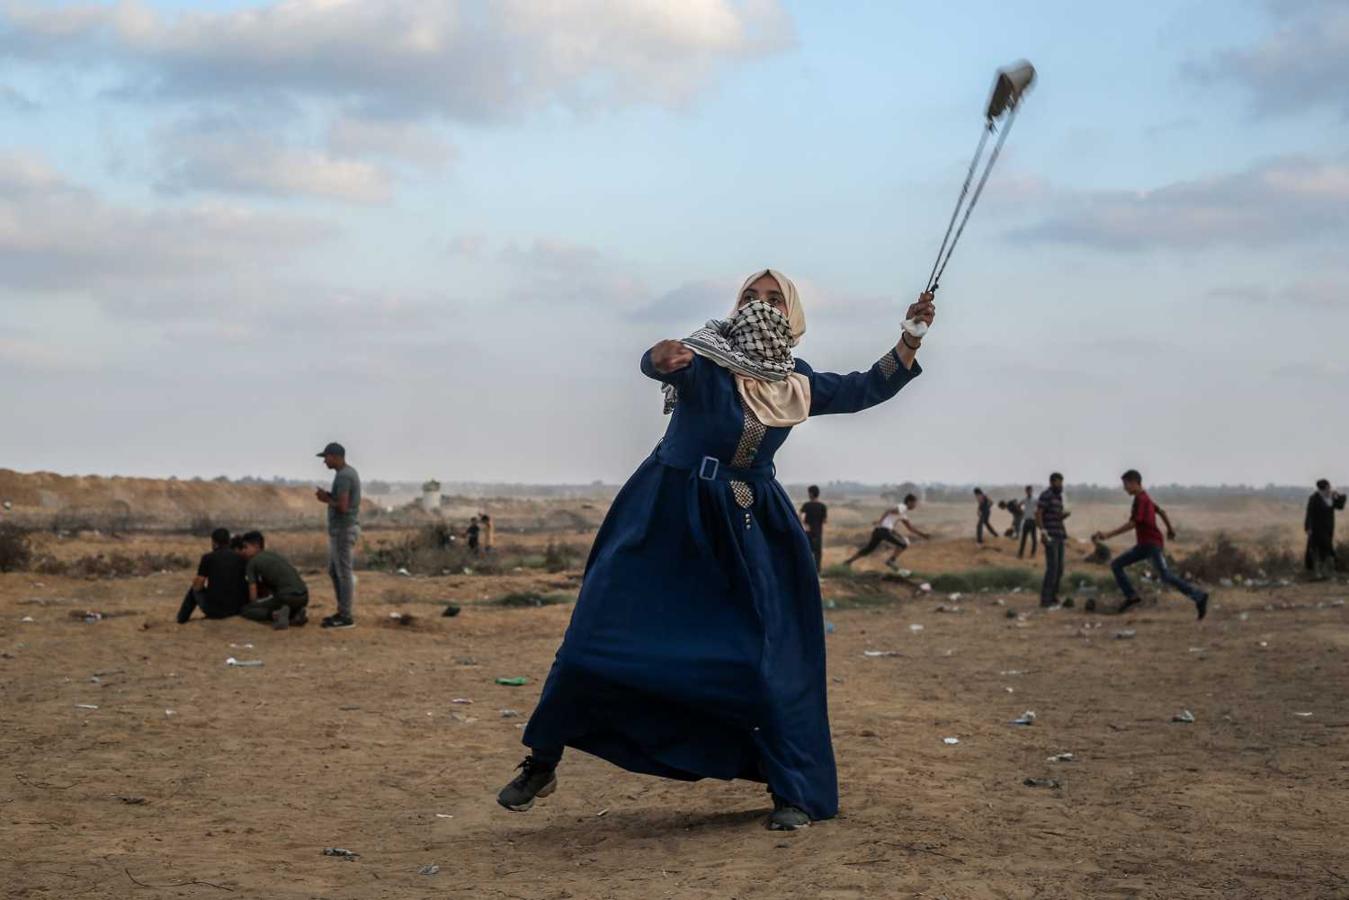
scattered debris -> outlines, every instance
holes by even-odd
[[[226,665],[232,667],[263,667],[263,660],[240,660],[230,656],[225,662]]]
[[[924,625],[918,623],[914,623],[909,625],[909,630],[913,633],[918,633],[924,631]]]
[[[1037,717],[1035,712],[1030,710],[1026,710],[1017,718],[1012,720],[1011,724],[1021,726],[1029,726],[1033,724]]]
[[[1023,782],[1024,786],[1054,789],[1061,789],[1061,783],[1055,779],[1047,778],[1036,778],[1026,777]]]
[[[255,644],[251,643],[238,644],[232,643],[229,645],[231,649],[253,649]]]
[[[31,616],[25,616],[19,621],[26,623],[32,623],[36,620]]]
[[[437,875],[441,868],[437,865],[429,864],[421,867],[418,871],[418,875],[429,876]]]
[[[495,684],[506,686],[524,686],[528,684],[527,678],[520,676],[514,677],[499,677],[495,679]]]
[[[447,819],[452,819],[454,815],[450,814],[444,814],[438,813],[434,815],[436,818]]]
[[[455,659],[456,665],[467,667],[475,667],[479,665],[476,659],[472,657],[459,657]]]
[[[956,745],[960,743],[959,738],[955,737],[943,737],[943,743],[947,745]]]
[[[393,622],[401,626],[410,626],[416,621],[416,617],[412,614],[399,612],[391,612],[388,618]]]
[[[451,700],[451,704],[465,705],[469,705],[475,702],[471,699],[467,698],[455,698]]]
[[[176,715],[176,711],[172,709],[164,709],[164,713],[166,717],[171,717]]]
[[[962,613],[964,608],[954,605],[939,604],[934,611],[938,613]]]
[[[121,796],[119,795],[117,799],[121,800],[124,804],[131,805],[144,805],[147,801],[145,797],[139,796]]]
[[[87,623],[95,623],[100,621],[105,617],[103,613],[91,610],[82,612],[76,611],[72,611],[69,615],[73,618],[80,619]]]
[[[1005,686],[1004,691],[1008,693],[1014,693],[1014,688],[1010,686]]]
[[[326,856],[342,858],[348,861],[354,861],[359,858],[359,854],[344,848],[332,847],[323,848],[322,855]]]
[[[1122,629],[1114,632],[1113,639],[1122,640],[1133,639],[1137,633],[1135,629]]]
[[[1003,670],[999,672],[999,675],[1004,676],[1017,676],[1025,674],[1023,670],[1014,670]]]
[[[1018,612],[1014,609],[1008,608],[1005,613],[1005,617],[1009,619],[1014,619],[1018,618]]]
[[[1047,762],[1057,763],[1062,762],[1072,762],[1075,758],[1073,752],[1064,752],[1053,755],[1047,758]]]
[[[396,574],[406,577],[410,577],[411,573],[406,567],[401,567],[396,570]]]
[[[608,814],[610,808],[606,808],[602,809],[596,813],[596,818],[603,817]]]
[[[517,718],[521,717],[521,713],[519,711],[511,709],[501,709],[500,714],[503,719]]]
[[[90,710],[97,710],[100,708],[96,705],[88,704],[74,704],[75,708],[79,709]]]
[[[1184,709],[1172,716],[1172,722],[1183,723],[1192,723],[1196,722],[1196,717],[1189,709]]]
[[[920,591],[926,593],[931,592],[932,588],[931,584],[927,582],[922,582],[918,587]]]
[[[867,650],[862,653],[866,657],[876,658],[881,657],[898,657],[902,655],[897,651],[890,650]]]
[[[461,607],[453,603],[448,603],[442,614],[442,617],[456,617],[461,611]]]
[[[1308,711],[1304,712],[1300,711],[1297,711],[1292,714],[1299,717],[1311,717],[1314,715],[1313,712]]]

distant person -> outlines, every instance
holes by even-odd
[[[1012,523],[1004,533],[1003,537],[1015,538],[1019,535],[1024,515],[1024,506],[1016,499],[1000,500],[997,504],[998,508],[1007,511],[1012,517]]]
[[[1038,542],[1038,529],[1035,514],[1036,501],[1034,495],[1032,485],[1025,485],[1025,497],[1021,502],[1023,513],[1021,524],[1018,558],[1023,558],[1028,537],[1031,544],[1031,559],[1035,558]]]
[[[1036,525],[1042,536],[1043,545],[1046,552],[1045,559],[1046,568],[1041,590],[1040,607],[1050,609],[1073,606],[1072,599],[1060,602],[1059,593],[1064,572],[1064,557],[1067,538],[1065,520],[1072,514],[1063,509],[1063,475],[1056,472],[1051,474],[1049,487],[1040,494],[1036,505],[1035,518]]]
[[[887,510],[876,522],[867,544],[858,550],[844,562],[844,566],[850,566],[858,559],[871,554],[883,543],[893,544],[895,548],[887,562],[888,567],[896,567],[897,556],[910,546],[910,539],[899,531],[901,525],[914,535],[925,538],[931,538],[928,534],[916,529],[910,522],[908,513],[918,505],[918,500],[915,494],[908,494],[901,503]]]
[[[1148,561],[1161,581],[1176,588],[1195,603],[1198,620],[1205,617],[1209,598],[1208,594],[1184,581],[1169,568],[1164,555],[1165,538],[1157,525],[1157,517],[1161,517],[1166,527],[1166,537],[1174,540],[1175,532],[1171,522],[1163,509],[1155,504],[1143,487],[1141,474],[1136,470],[1130,469],[1121,476],[1123,488],[1133,499],[1129,520],[1122,525],[1108,532],[1098,532],[1092,536],[1094,542],[1103,542],[1109,538],[1134,529],[1136,536],[1136,545],[1116,558],[1110,566],[1124,599],[1118,611],[1122,613],[1142,601],[1126,573],[1127,567],[1138,562]]]
[[[274,629],[285,629],[291,626],[301,626],[307,623],[307,607],[309,598],[307,586],[293,565],[277,552],[265,550],[265,538],[260,532],[250,531],[243,536],[242,558],[246,560],[245,579],[248,586],[248,604],[242,608],[241,615],[255,621],[272,623]]]
[[[480,542],[484,553],[490,554],[494,552],[494,523],[488,514],[483,513],[479,515],[480,525]]]
[[[810,545],[817,572],[822,570],[823,529],[827,519],[827,505],[819,501],[820,491],[819,486],[811,485],[808,489],[808,501],[802,505],[799,511]]]
[[[238,615],[248,599],[247,584],[245,578],[246,561],[232,548],[232,537],[227,529],[217,528],[211,534],[212,550],[201,557],[196,576],[181,604],[177,617],[178,624],[186,623],[195,609],[200,609],[207,619],[220,619]]]
[[[470,521],[469,525],[465,531],[468,548],[472,553],[476,554],[480,553],[480,540],[481,528],[477,517],[473,517]]]
[[[335,472],[331,490],[316,489],[316,498],[327,506],[327,523],[329,539],[329,572],[336,596],[337,612],[324,618],[321,624],[323,628],[338,629],[354,627],[353,609],[355,589],[354,554],[360,533],[358,517],[362,494],[360,477],[356,469],[346,462],[346,451],[341,444],[333,442],[328,444],[318,455],[323,458],[325,466]]]
[[[984,544],[984,532],[986,528],[991,537],[996,537],[997,533],[991,523],[990,518],[993,502],[980,488],[975,488],[974,493],[976,497],[977,509],[976,543]]]
[[[1317,491],[1309,497],[1304,522],[1304,530],[1307,535],[1307,566],[1316,580],[1324,580],[1332,576],[1336,565],[1336,555],[1334,543],[1335,512],[1346,509],[1346,495],[1332,490],[1329,480],[1321,479],[1316,484]]]

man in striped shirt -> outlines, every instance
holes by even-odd
[[[1040,607],[1053,609],[1073,605],[1071,598],[1061,603],[1058,595],[1064,571],[1064,556],[1067,537],[1064,521],[1072,514],[1065,511],[1063,505],[1063,475],[1056,472],[1051,474],[1049,487],[1040,494],[1035,511],[1035,522],[1041,533],[1045,554],[1046,569],[1041,591]]]

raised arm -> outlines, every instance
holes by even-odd
[[[811,416],[858,412],[889,400],[906,384],[922,372],[915,358],[922,340],[904,332],[899,341],[866,371],[846,374],[815,372],[803,362],[798,361],[798,370],[807,375],[811,383]],[[907,311],[905,318],[931,325],[935,314],[932,295],[925,293]]]

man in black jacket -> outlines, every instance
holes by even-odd
[[[1324,580],[1330,577],[1335,568],[1336,558],[1334,546],[1334,513],[1346,507],[1346,496],[1333,490],[1327,479],[1321,479],[1316,483],[1317,491],[1309,497],[1304,523],[1304,529],[1308,537],[1306,558],[1307,567],[1317,580]]]
[[[222,527],[212,532],[212,551],[202,556],[196,576],[181,605],[177,618],[179,624],[187,623],[194,609],[199,608],[207,618],[216,619],[237,615],[248,599],[245,571],[246,562],[231,546],[231,533]]]

